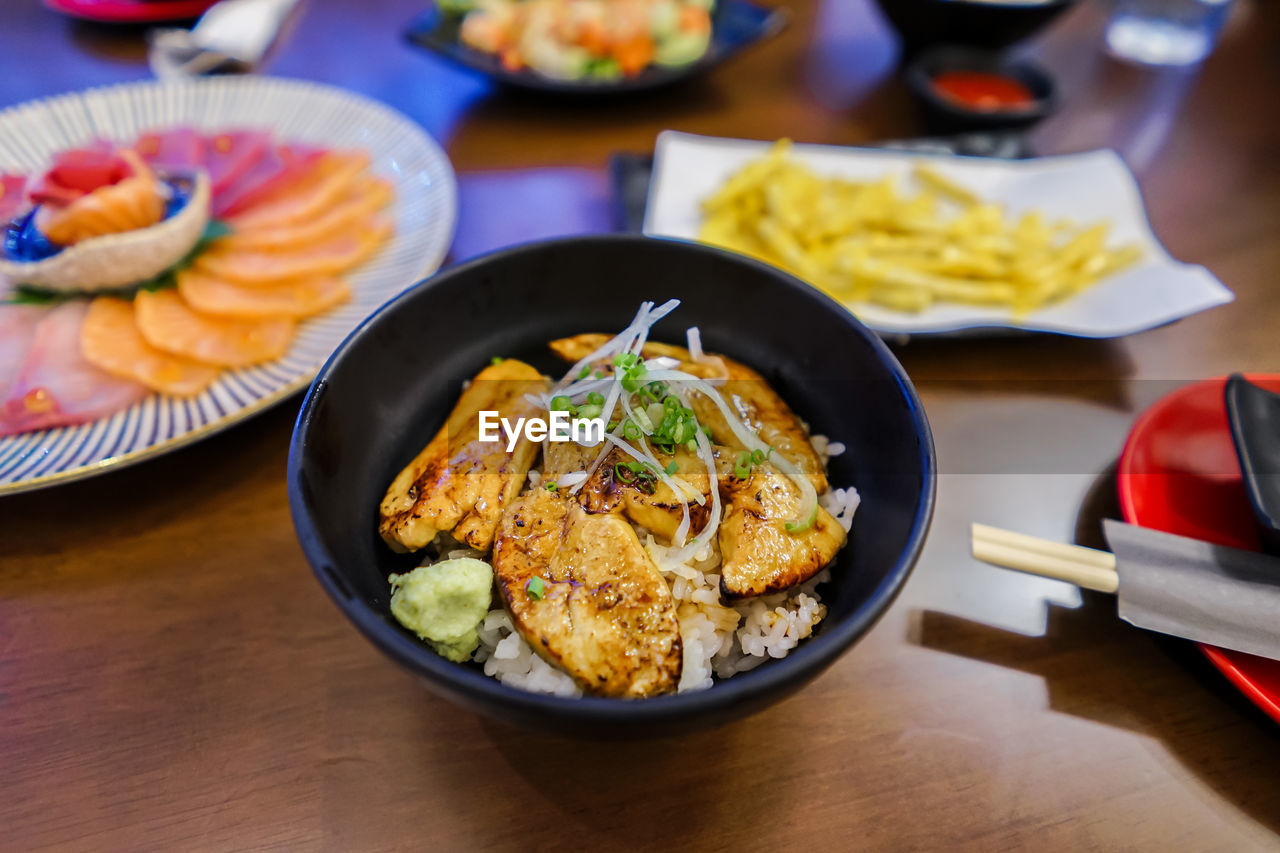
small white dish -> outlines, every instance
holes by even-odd
[[[1113,244],[1137,244],[1142,250],[1142,260],[1074,297],[1016,318],[1009,309],[951,304],[936,305],[916,315],[864,303],[848,303],[848,307],[873,330],[892,335],[983,333],[1009,329],[1096,338],[1117,337],[1150,329],[1233,300],[1235,295],[1205,268],[1178,262],[1163,248],[1151,230],[1136,178],[1116,153],[1109,150],[1025,160],[1004,160],[796,143],[792,155],[819,173],[857,179],[872,179],[890,172],[908,172],[914,164],[924,163],[1016,214],[1038,208],[1051,218],[1110,222]],[[728,176],[767,151],[772,142],[706,137],[669,131],[659,134],[644,226],[645,234],[696,240],[701,222],[700,202],[714,193]]]

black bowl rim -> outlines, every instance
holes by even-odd
[[[720,0],[713,15],[724,13],[726,6],[731,5],[751,10],[762,15],[760,29],[749,41],[716,50],[714,38],[706,54],[693,62],[668,68],[652,66],[635,77],[602,83],[594,83],[570,80],[559,80],[526,70],[513,72],[505,70],[487,55],[459,43],[449,42],[437,37],[439,10],[434,4],[412,21],[406,36],[410,42],[432,52],[457,66],[482,75],[496,83],[510,88],[549,95],[588,99],[611,95],[621,95],[651,91],[698,77],[747,50],[771,39],[788,26],[791,12],[785,7],[762,7],[748,0]]]
[[[867,632],[891,606],[919,558],[932,518],[936,496],[936,455],[931,429],[916,391],[901,364],[882,340],[844,307],[811,286],[778,268],[733,252],[685,240],[612,234],[579,236],[527,242],[506,247],[451,267],[402,291],[366,318],[336,349],[308,388],[291,437],[287,478],[289,502],[295,531],[313,573],[333,601],[371,643],[406,669],[452,693],[472,694],[482,701],[526,713],[535,720],[542,715],[594,723],[656,724],[731,710],[736,705],[803,685],[829,666]],[[657,241],[723,257],[769,274],[785,287],[821,297],[873,350],[881,363],[896,380],[909,408],[918,441],[922,496],[914,517],[907,543],[891,570],[860,610],[847,620],[828,627],[784,657],[752,671],[752,678],[719,680],[709,689],[636,700],[584,696],[573,698],[534,693],[508,686],[474,669],[445,660],[388,623],[360,599],[349,594],[328,571],[334,561],[320,541],[303,499],[300,476],[307,430],[326,386],[328,375],[378,319],[421,290],[496,261],[547,248],[592,244],[628,245]]]
[[[995,122],[1021,123],[1044,118],[1057,108],[1057,85],[1047,72],[1031,60],[1007,57],[1000,53],[961,45],[940,44],[928,48],[912,59],[906,71],[908,85],[916,96],[926,101],[933,107],[957,117],[988,120]],[[936,93],[932,85],[933,75],[930,69],[939,65],[954,69],[987,70],[1017,79],[1033,89],[1040,89],[1044,93],[1038,95],[1030,108],[1018,110],[986,110],[972,109]]]

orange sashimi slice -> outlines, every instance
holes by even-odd
[[[242,226],[218,242],[219,246],[229,249],[268,249],[281,250],[319,242],[344,230],[349,230],[388,204],[393,196],[391,183],[383,179],[363,178],[334,206],[315,218],[292,224],[266,227],[260,226]]]
[[[237,230],[265,227],[276,227],[293,224],[315,218],[345,195],[372,161],[366,152],[331,152],[321,158],[311,172],[254,205],[242,213],[231,218],[231,225]]]
[[[82,354],[87,361],[105,372],[141,383],[154,391],[179,396],[190,396],[198,393],[208,386],[220,372],[217,368],[160,350],[146,341],[136,325],[134,305],[126,300],[109,297],[98,297],[89,306],[81,332],[80,342]]]
[[[284,354],[293,336],[295,325],[291,319],[279,318],[257,321],[218,317],[195,311],[175,290],[139,291],[134,303],[136,322],[144,338],[152,345],[168,352],[211,365],[231,367],[241,367],[275,359]]]
[[[275,317],[303,318],[319,313],[347,300],[352,292],[346,280],[329,276],[300,279],[262,286],[246,286],[214,277],[193,269],[186,269],[178,274],[179,293],[193,309],[205,314],[250,319],[265,319]]]
[[[132,174],[115,184],[101,187],[62,208],[42,205],[36,224],[51,242],[61,245],[71,245],[87,238],[146,228],[159,222],[164,217],[165,203],[159,183],[145,162],[132,150],[122,150],[120,155],[132,170]]]
[[[194,268],[208,275],[246,285],[266,285],[288,280],[337,275],[361,263],[373,254],[392,234],[394,228],[388,219],[377,217],[353,230],[328,237],[321,242],[280,251],[253,249],[245,250],[215,245],[199,257]]]

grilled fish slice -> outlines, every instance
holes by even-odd
[[[801,493],[795,482],[768,463],[756,465],[747,479],[731,478],[720,483],[726,497],[727,512],[717,534],[722,555],[721,594],[727,599],[757,596],[781,591],[806,581],[831,562],[846,540],[846,532],[822,506],[817,507],[814,522],[806,531],[790,532],[785,529],[786,521],[796,518],[801,502]]]
[[[577,493],[578,500],[589,513],[620,512],[633,522],[654,533],[656,537],[671,543],[683,519],[683,506],[687,503],[690,516],[689,537],[696,535],[708,522],[711,508],[709,480],[704,463],[698,456],[681,446],[672,457],[660,454],[656,458],[665,467],[671,460],[677,463],[675,475],[691,487],[689,493],[677,495],[670,486],[660,481],[653,482],[651,487],[644,487],[637,481],[626,482],[618,474],[617,463],[631,461],[630,457],[615,448]],[[728,476],[729,472],[717,458],[718,477]],[[698,503],[694,495],[702,496],[702,504]]]
[[[785,402],[755,370],[723,356],[714,356],[708,362],[694,362],[687,348],[648,341],[641,350],[644,358],[669,357],[680,361],[679,369],[701,378],[726,378],[720,393],[745,422],[757,431],[759,438],[795,464],[807,475],[820,495],[828,486],[823,463],[811,445],[807,430]],[[690,394],[690,404],[701,423],[710,429],[716,442],[731,448],[741,449],[741,444],[730,429],[718,407],[700,394]],[[550,347],[560,357],[572,363],[588,356],[610,339],[608,335],[587,333],[550,342]]]
[[[539,446],[522,438],[512,452],[508,453],[505,431],[497,442],[479,441],[479,412],[494,411],[509,421],[538,414],[538,409],[524,395],[547,391],[549,384],[536,369],[518,360],[508,359],[483,369],[461,396],[447,420],[423,451],[404,468],[391,484],[380,506],[380,535],[395,550],[405,552],[425,548],[440,532],[449,532],[462,543],[481,551],[489,550],[502,513],[522,488]]]
[[[505,513],[494,544],[493,561],[498,588],[515,625],[538,654],[573,677],[587,693],[613,697],[638,698],[675,691],[682,669],[682,650],[675,605],[669,587],[639,541],[632,526],[617,514],[590,514],[576,502],[556,493],[538,490],[518,498]],[[540,597],[525,585],[536,576],[545,585]]]

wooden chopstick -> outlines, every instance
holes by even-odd
[[[1069,582],[1081,587],[1107,593],[1114,593],[1120,584],[1114,555],[1103,551],[1046,540],[981,524],[973,523],[972,528],[972,553],[975,558],[1001,567]]]

